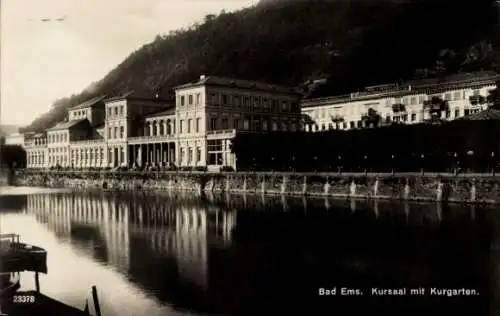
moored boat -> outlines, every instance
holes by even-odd
[[[28,271],[47,273],[47,252],[43,248],[20,242],[20,236],[16,234],[2,234],[0,237],[0,262],[2,263],[0,267],[0,273],[4,273]]]

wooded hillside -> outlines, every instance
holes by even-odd
[[[49,127],[65,117],[67,108],[94,96],[103,94],[114,95],[131,89],[166,94],[168,87],[196,79],[200,74],[225,76],[297,86],[310,79],[327,78],[327,84],[306,95],[318,96],[349,92],[364,86],[420,77],[493,68],[495,55],[492,44],[496,13],[490,1],[483,0],[451,1],[422,0],[408,1],[381,0],[377,1],[319,0],[267,0],[255,6],[232,13],[223,13],[206,16],[203,22],[190,28],[160,35],[151,43],[145,45],[133,53],[101,80],[94,83],[84,92],[55,101],[50,112],[36,119],[27,129],[39,131]]]

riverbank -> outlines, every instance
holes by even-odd
[[[337,198],[355,198],[453,202],[499,204],[500,200],[500,177],[483,174],[471,175],[435,174],[372,174],[304,173],[275,173],[271,172],[247,173],[239,172],[217,173],[195,172],[110,172],[88,171],[83,172],[73,171],[45,171],[21,170],[16,172],[13,183],[18,186],[34,186],[82,189],[97,188],[112,190],[157,190],[190,191],[200,194],[204,192],[223,192],[307,196],[325,196]]]

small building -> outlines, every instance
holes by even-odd
[[[13,133],[5,136],[5,145],[14,145],[23,146],[24,144],[25,139],[25,135],[22,133]]]

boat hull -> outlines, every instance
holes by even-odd
[[[16,243],[11,245],[10,249],[0,255],[0,272],[15,272],[30,271],[43,273],[47,273],[47,252],[42,248],[22,243]]]

